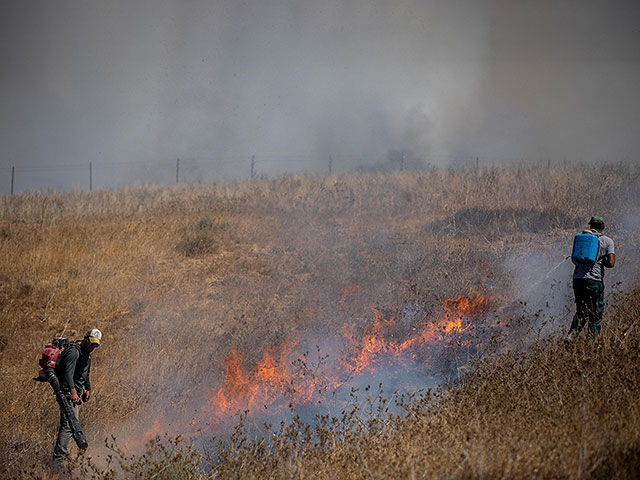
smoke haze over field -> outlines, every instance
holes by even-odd
[[[0,175],[7,179],[12,165],[24,169],[18,189],[86,185],[86,174],[73,166],[95,162],[97,186],[125,183],[135,176],[145,181],[172,181],[171,163],[177,158],[198,160],[192,178],[243,178],[249,174],[248,158],[255,154],[260,173],[325,171],[329,154],[336,156],[336,167],[347,169],[388,160],[388,151],[404,150],[435,165],[477,156],[505,163],[524,157],[533,160],[637,160],[640,143],[640,4],[636,1],[479,1],[370,0],[298,2],[291,1],[117,0],[106,2],[8,0],[0,8],[2,74],[0,78],[0,141],[3,147]],[[162,165],[163,173],[148,169],[148,164]],[[130,170],[133,161],[147,166]]]

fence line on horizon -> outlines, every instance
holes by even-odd
[[[8,174],[7,183],[0,180],[0,194],[13,196],[16,192],[16,185],[26,185],[20,191],[67,191],[77,189],[93,190],[97,184],[101,188],[118,188],[135,185],[163,185],[175,183],[202,183],[220,181],[236,181],[292,175],[334,174],[361,171],[398,171],[434,168],[479,168],[504,165],[520,167],[560,168],[568,161],[554,162],[550,159],[533,159],[522,157],[460,156],[443,156],[419,157],[399,151],[383,160],[357,155],[328,155],[323,159],[313,155],[265,156],[254,155],[244,156],[173,158],[156,162],[144,161],[89,162],[82,164],[61,164],[0,167],[0,179]]]

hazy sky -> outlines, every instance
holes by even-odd
[[[467,1],[295,0],[3,0],[0,4],[0,139],[3,149],[0,165],[0,193],[7,193],[10,166],[16,165],[20,188],[64,187],[85,182],[87,173],[74,167],[94,162],[97,186],[125,182],[137,174],[152,180],[168,181],[175,176],[175,160],[179,156],[194,177],[240,177],[248,175],[248,158],[254,154],[259,172],[322,170],[332,154],[339,169],[386,160],[390,150],[406,150],[435,164],[473,156],[502,161],[524,157],[531,159],[638,159],[640,150],[640,1],[541,0]]]

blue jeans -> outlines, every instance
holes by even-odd
[[[72,431],[69,423],[60,406],[60,425],[53,453],[53,462],[62,462],[66,459],[67,449],[69,441],[72,437]],[[79,419],[79,405],[72,405],[75,416]]]

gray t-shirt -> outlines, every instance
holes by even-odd
[[[576,279],[589,279],[597,281],[603,281],[604,278],[605,268],[603,264],[607,255],[615,253],[614,248],[614,243],[612,239],[602,234],[597,234],[599,238],[598,258],[594,264],[582,263],[576,263],[573,278]]]

